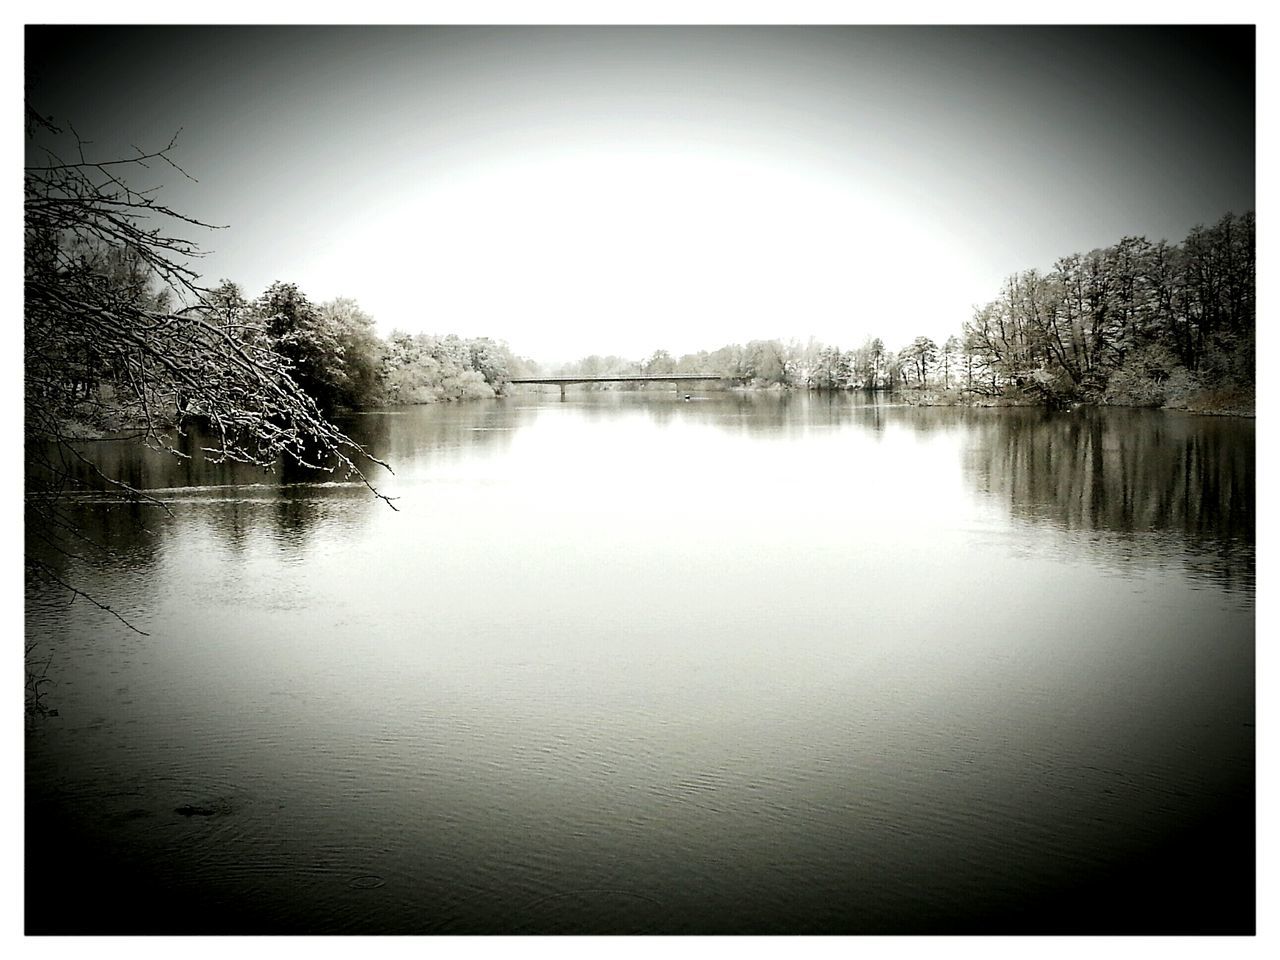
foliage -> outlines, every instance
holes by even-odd
[[[958,379],[959,371],[963,369],[963,358],[964,354],[961,338],[955,335],[951,335],[947,339],[942,348],[940,363],[942,367],[943,383],[944,389],[949,389],[952,385],[953,378]]]
[[[427,334],[411,335],[401,331],[393,331],[386,341],[380,374],[384,396],[389,403],[421,403],[492,398],[504,392],[511,377],[523,371],[524,364],[515,357],[504,343],[485,338],[465,340],[453,335],[443,337]]]
[[[495,395],[504,392],[513,374],[513,368],[519,367],[519,363],[505,344],[486,337],[482,337],[467,341],[470,356],[469,363],[471,370],[479,374]]]
[[[937,344],[931,339],[921,336],[900,351],[898,355],[903,369],[907,375],[905,379],[914,379],[915,383],[922,387],[928,387],[928,374],[935,362],[938,354]]]
[[[659,349],[655,351],[642,366],[642,370],[645,375],[668,375],[676,372],[676,361],[667,351]]]
[[[331,411],[338,406],[346,376],[341,346],[335,329],[323,320],[319,311],[294,284],[275,282],[254,303],[253,310],[258,320],[267,329],[273,350],[288,360],[292,377],[323,410]]]
[[[382,398],[381,374],[383,345],[376,333],[373,318],[364,312],[354,299],[340,297],[322,304],[318,312],[321,325],[328,331],[337,348],[337,355],[332,362],[341,371],[337,378],[337,404],[354,409],[364,408],[378,404]]]

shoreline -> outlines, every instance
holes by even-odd
[[[891,401],[914,407],[964,407],[974,409],[1009,408],[1035,408],[1070,412],[1084,408],[1147,409],[1201,416],[1257,419],[1253,391],[1246,391],[1249,402],[1241,404],[1241,391],[1233,391],[1232,402],[1186,401],[1170,404],[1110,403],[1093,400],[1082,400],[1056,405],[1039,400],[1013,397],[966,397],[956,391],[897,391],[814,388],[801,386],[788,387],[774,384],[767,386],[735,385],[727,388],[725,392],[745,394],[766,394],[783,395],[802,392],[808,394],[879,394]],[[130,423],[122,421],[97,426],[81,421],[69,424],[64,438],[71,442],[82,442],[131,439],[138,436],[138,432],[145,429],[145,423]],[[328,415],[338,417],[371,413],[382,413],[415,407],[509,399],[511,394],[500,393],[492,397],[442,398],[437,400],[387,404],[361,409],[343,409]],[[175,429],[175,424],[165,423],[160,428]]]
[[[912,406],[941,407],[1036,407],[1048,410],[1054,409],[1071,411],[1086,407],[1105,409],[1146,409],[1182,413],[1192,415],[1256,419],[1256,407],[1251,390],[1248,402],[1240,405],[1237,397],[1232,401],[1219,404],[1209,400],[1193,400],[1162,404],[1142,403],[1112,403],[1096,400],[1079,400],[1066,403],[1059,406],[1041,401],[1012,398],[994,398],[970,399],[962,397],[952,399],[934,394],[916,396],[902,395],[903,401]]]

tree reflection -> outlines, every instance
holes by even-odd
[[[895,428],[917,433],[959,433],[966,482],[1021,520],[1105,541],[1126,560],[1182,561],[1202,576],[1252,588],[1254,581],[1255,511],[1253,421],[1204,418],[1151,410],[1091,409],[1059,414],[1036,409],[924,408],[894,405],[874,396],[725,391],[696,403],[602,392],[573,407],[574,416],[615,419],[622,410],[656,421],[704,423],[729,433],[802,439],[811,430],[862,429],[878,437]],[[76,578],[78,563],[145,573],[155,568],[163,544],[215,542],[237,556],[264,540],[301,553],[320,529],[325,537],[347,537],[368,523],[372,511],[387,509],[360,484],[321,470],[280,462],[271,472],[250,465],[211,462],[202,450],[209,440],[196,428],[181,438],[180,457],[158,453],[125,441],[85,443],[87,461],[68,464],[76,495],[64,499],[68,528],[83,531],[86,543],[68,544],[35,525],[27,526],[27,550],[68,583]],[[400,483],[450,462],[509,448],[516,433],[542,416],[563,416],[560,405],[508,403],[444,404],[351,416],[341,425],[355,441],[393,464]],[[158,501],[121,502],[108,493],[94,465],[108,476],[119,477]],[[40,495],[39,468],[28,464],[28,496]]]
[[[878,434],[883,432],[889,412],[898,409],[881,394],[859,392],[801,392],[774,390],[749,390],[717,388],[699,392],[691,403],[673,393],[608,391],[584,394],[573,407],[574,411],[587,419],[605,419],[613,417],[621,410],[634,411],[660,425],[682,421],[704,423],[721,430],[753,436],[800,437],[812,429],[850,424],[868,427]]]
[[[508,446],[517,427],[537,417],[539,408],[508,401],[428,404],[377,411],[341,421],[351,437],[391,463],[398,476],[410,475],[425,457],[435,461],[453,456],[464,450],[489,447],[504,448]]]
[[[145,573],[154,566],[156,553],[176,520],[195,527],[211,525],[220,541],[237,553],[260,531],[297,544],[305,539],[323,514],[322,499],[348,496],[367,509],[377,504],[359,482],[345,483],[341,475],[281,458],[270,468],[228,461],[218,462],[204,450],[214,444],[207,431],[194,424],[174,439],[177,455],[153,450],[130,440],[87,440],[74,445],[82,457],[62,457],[51,471],[40,456],[28,457],[25,474],[27,502],[26,553],[64,583],[78,578],[77,566],[102,569],[122,568]],[[104,477],[116,478],[139,492],[136,498],[126,500]],[[53,524],[33,506],[43,500],[56,506]],[[380,440],[378,428],[364,423],[364,442]],[[352,510],[332,514],[358,523]]]
[[[1171,546],[1186,551],[1185,559],[1200,572],[1229,583],[1254,585],[1255,507],[1254,421],[1193,417],[1148,410],[1088,409],[1069,414],[1055,414],[1038,410],[1003,410],[975,418],[965,457],[965,473],[976,487],[1009,505],[1015,517],[1034,523],[1048,523],[1064,530],[1114,535],[1139,556],[1144,548],[1163,556]]]

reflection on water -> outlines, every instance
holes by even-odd
[[[1010,508],[1017,519],[1051,524],[1065,531],[1105,535],[1129,562],[1154,563],[1182,555],[1197,571],[1231,585],[1253,588],[1255,530],[1253,421],[1171,415],[1151,410],[1086,410],[1066,416],[1022,411],[986,419],[966,451],[966,467],[975,486]]]
[[[29,535],[28,549],[132,618],[145,638],[39,582],[27,585],[27,633],[52,653],[56,716],[27,725],[28,921],[31,929],[154,932],[1173,932],[1252,929],[1254,424],[1151,412],[920,409],[845,397],[707,393],[693,400],[629,393],[425,407],[354,416],[343,426],[396,469],[377,480],[400,508],[394,513],[359,485],[309,470],[206,464],[192,435],[188,462],[111,444],[91,445],[96,461],[165,504],[118,505],[85,493],[68,507],[106,554],[59,555]]]
[[[1152,410],[1088,409],[1066,414],[1024,409],[978,410],[900,406],[842,394],[806,398],[770,393],[746,393],[693,404],[590,393],[573,412],[586,423],[635,417],[657,426],[697,423],[718,431],[770,438],[802,438],[818,431],[844,428],[880,437],[890,428],[962,438],[964,479],[1019,521],[1048,524],[1065,532],[1106,535],[1094,549],[1121,551],[1127,561],[1157,563],[1179,555],[1206,575],[1252,589],[1254,572],[1254,423],[1250,420],[1185,416]],[[132,444],[98,443],[88,448],[103,471],[169,504],[217,501],[219,533],[232,545],[244,542],[253,524],[271,521],[278,535],[299,541],[320,518],[357,525],[377,506],[360,483],[282,461],[269,471],[236,463],[208,463],[200,449],[209,439],[194,429],[177,444],[186,459],[140,451]],[[544,408],[511,402],[407,409],[353,416],[343,425],[355,439],[411,477],[420,463],[438,466],[504,451],[521,430],[532,426]],[[143,502],[79,510],[75,517],[90,537],[141,563],[157,532],[157,507]],[[84,486],[95,486],[91,466],[72,462],[71,469]],[[371,466],[370,477],[381,489],[395,488],[397,481]],[[354,500],[338,513],[323,509],[337,498]]]

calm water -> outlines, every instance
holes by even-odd
[[[26,738],[28,930],[158,932],[792,932],[1251,931],[1254,919],[1254,423],[1153,412],[912,409],[843,397],[572,395],[566,404],[532,394],[501,402],[423,407],[352,418],[349,429],[396,468],[379,485],[398,498],[396,513],[358,487],[290,470],[281,475],[159,458],[109,444],[92,445],[97,458],[171,507],[119,507],[85,496],[73,510],[115,553],[108,562],[59,558],[63,577],[110,601],[149,636],[55,590],[27,587],[27,634],[51,660],[45,702],[58,716],[29,719]]]

